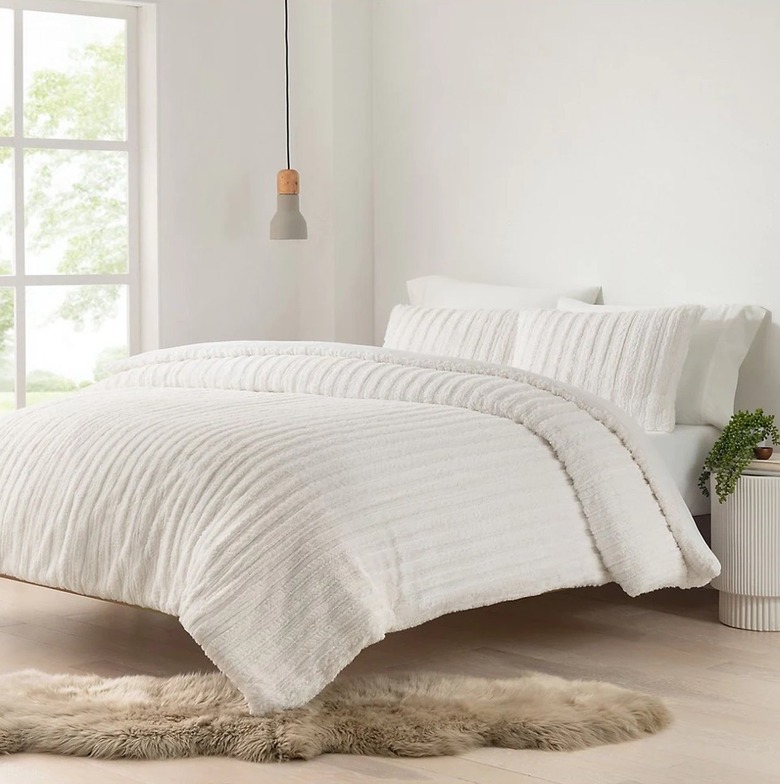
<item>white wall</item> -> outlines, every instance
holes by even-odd
[[[780,1],[760,0],[377,0],[374,11],[374,201],[376,337],[381,338],[391,305],[405,299],[404,280],[417,275],[438,272],[478,280],[540,285],[559,282],[603,284],[605,302],[664,303],[691,301],[753,301],[780,313]],[[742,405],[764,405],[780,413],[780,327],[766,326],[744,368],[739,400]]]
[[[301,208],[309,226],[308,242],[271,242],[267,236],[276,201],[276,171],[285,166],[283,0],[157,0],[157,34],[159,343],[163,346],[210,340],[311,338],[369,343],[373,336],[373,246],[371,186],[371,4],[362,0],[291,0],[290,5],[292,166],[301,173]]]
[[[294,156],[301,171],[301,207],[309,226],[309,240],[298,249],[299,338],[371,344],[373,337],[373,209],[372,180],[372,3],[365,0],[295,0],[289,4],[297,42],[291,55],[295,137]]]
[[[333,156],[332,138],[302,138],[307,150],[298,149],[298,159],[292,158],[302,173],[302,205],[311,230],[311,243],[269,241],[267,228],[276,206],[276,172],[285,166],[284,113],[283,3],[247,0],[158,0],[158,74],[159,212],[159,340],[163,346],[206,340],[247,339],[295,339],[299,333],[298,277],[316,268],[316,251],[326,243],[333,224],[327,212],[330,193],[315,189],[319,170],[328,167]],[[303,93],[306,73],[293,69],[293,155],[301,117],[318,117],[315,92]],[[293,53],[299,50],[302,27],[290,29]],[[295,20],[296,3],[291,3],[291,24]],[[323,46],[330,53],[330,40],[322,37]]]
[[[297,337],[297,243],[271,243],[268,237],[270,219],[275,209],[276,173],[284,164],[283,4],[250,0],[158,0],[158,114],[159,341],[164,346],[208,340],[237,339],[289,339]]]
[[[332,3],[321,0],[294,0],[291,4],[291,23],[293,31],[291,61],[292,113],[293,121],[292,164],[301,174],[301,209],[308,223],[308,240],[297,244],[297,294],[299,306],[297,317],[297,334],[300,339],[333,340],[335,332],[334,192],[333,139]]]
[[[374,215],[373,188],[373,69],[372,2],[365,0],[333,0],[333,63],[334,85],[333,119],[334,157],[334,224],[336,228],[334,255],[336,266],[334,281],[335,291],[335,340],[368,344],[373,342],[374,245],[373,222]]]

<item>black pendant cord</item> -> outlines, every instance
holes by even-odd
[[[287,169],[291,169],[290,162],[290,106],[289,83],[289,50],[288,27],[288,0],[284,0],[285,20],[285,89],[286,111],[286,141],[287,163]]]

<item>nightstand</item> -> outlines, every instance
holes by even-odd
[[[722,573],[711,583],[719,592],[719,617],[721,622],[729,626],[758,631],[780,631],[780,477],[753,476],[743,475],[738,481],[736,491],[721,505],[714,496],[711,503],[712,548],[722,565]]]

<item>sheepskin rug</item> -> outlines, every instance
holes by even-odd
[[[548,675],[529,673],[513,680],[492,680],[426,673],[337,680],[305,706],[261,716],[250,716],[244,698],[222,674],[192,674],[168,678],[137,676],[107,679],[95,676],[52,675],[32,670],[0,676],[0,753],[37,752],[105,758],[163,759],[217,754],[258,762],[310,759],[324,753],[399,756],[451,755],[484,745],[520,749],[571,750],[651,735],[669,724],[669,713],[660,700],[601,682],[568,681]]]

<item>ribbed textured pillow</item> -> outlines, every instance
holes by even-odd
[[[392,311],[385,336],[384,347],[413,352],[469,359],[499,364],[508,364],[513,354],[517,311],[497,311],[423,308],[398,304]]]
[[[705,425],[710,424],[723,429],[733,415],[740,368],[766,315],[766,311],[758,306],[726,304],[705,307],[701,318],[694,331],[678,387],[676,403],[676,418],[678,424]],[[558,310],[592,312],[647,310],[646,306],[622,306],[592,305],[573,299],[563,298],[558,301]]]
[[[623,312],[592,313],[545,310],[520,312],[512,365],[582,388],[610,401],[627,411],[645,430],[671,432],[675,424],[675,399],[678,385],[693,331],[704,309],[694,306]]]

